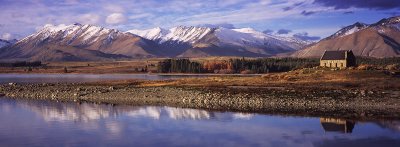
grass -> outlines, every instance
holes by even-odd
[[[31,72],[26,71],[27,67],[9,68],[11,67],[1,67],[0,72],[3,73],[64,73],[64,67],[67,67],[68,73],[93,73],[97,74],[112,73],[140,73],[140,69],[145,68],[147,65],[149,68],[149,70],[154,70],[155,66],[158,60],[136,60],[132,61],[125,61],[103,62],[53,62],[43,63],[47,66],[41,67],[34,67]],[[138,69],[139,71],[135,70]]]
[[[274,87],[283,87],[288,88],[292,87],[303,88],[328,88],[335,89],[340,88],[349,89],[353,88],[370,89],[400,89],[400,78],[392,77],[383,73],[381,70],[357,70],[353,69],[343,70],[337,70],[333,71],[329,69],[313,68],[307,68],[288,72],[263,74],[262,76],[252,77],[217,76],[214,76],[200,79],[196,78],[180,79],[176,80],[154,81],[133,80],[123,81],[116,81],[111,84],[130,84],[142,86],[184,86],[207,87],[245,86]],[[134,69],[140,69],[148,66],[149,70],[153,70],[157,67],[149,65],[155,65],[163,59],[139,59],[137,60],[128,61],[100,62],[53,62],[45,63],[47,67],[34,68],[30,73],[64,73],[64,67],[67,67],[69,73],[91,73],[95,74],[112,73],[141,73]],[[0,73],[27,73],[27,68],[0,68]],[[198,61],[211,60],[224,60],[229,57],[210,57],[208,58],[199,58],[193,59]]]
[[[383,73],[382,71],[372,71],[350,70],[343,70],[333,71],[322,69],[302,69],[294,71],[282,73],[276,73],[266,74],[256,77],[242,77],[222,76],[202,78],[201,79],[195,78],[180,79],[176,80],[156,81],[149,81],[139,82],[139,86],[175,86],[214,87],[241,86],[275,87],[298,88],[315,88],[338,89],[353,89],[351,88],[376,90],[395,89],[400,90],[400,78],[392,77]]]

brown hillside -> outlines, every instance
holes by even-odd
[[[393,27],[387,26],[378,26],[376,27],[370,27],[350,35],[339,37],[322,40],[316,44],[312,46],[294,53],[290,56],[299,57],[321,57],[325,50],[352,50],[356,56],[363,56],[380,58],[389,57],[400,57],[400,33],[398,29]]]

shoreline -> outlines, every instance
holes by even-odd
[[[305,89],[281,87],[237,86],[220,87],[170,86],[143,86],[134,82],[121,84],[121,83],[66,83],[18,84],[10,84],[0,85],[0,96],[2,92],[6,97],[28,99],[49,100],[65,102],[84,102],[123,105],[143,105],[166,106],[224,111],[239,111],[243,112],[275,114],[328,117],[334,117],[354,119],[400,119],[400,102],[397,96],[387,91],[368,91],[355,89],[353,90],[330,90],[318,88]]]
[[[24,74],[28,75],[33,74],[41,74],[46,75],[44,74],[57,75],[63,75],[61,74],[69,75],[67,74],[74,75],[147,75],[166,76],[231,76],[246,77],[250,77],[261,76],[265,74],[222,74],[204,73],[200,73],[196,74],[192,73],[79,73],[81,72],[73,73],[64,73],[60,72],[58,73],[54,73],[48,72],[50,73],[40,72],[42,73],[38,72],[14,72],[6,73],[0,72],[0,75],[13,74],[24,75]]]

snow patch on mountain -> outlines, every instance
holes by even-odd
[[[213,30],[212,28],[202,27],[195,27],[177,26],[179,27],[175,27],[168,30],[163,29],[159,27],[151,29],[145,30],[130,30],[126,32],[128,32],[142,37],[151,40],[158,41],[159,44],[169,41],[173,41],[187,43],[194,43],[202,38]]]
[[[400,16],[396,16],[396,17],[385,18],[381,20],[376,23],[371,25],[372,26],[383,26],[396,24],[400,23]]]
[[[221,27],[217,28],[199,27],[194,27],[178,26],[180,27],[175,27],[168,30],[163,29],[158,27],[156,28],[145,30],[131,30],[127,32],[143,37],[150,40],[158,41],[159,44],[169,41],[175,41],[194,44],[208,34],[213,33],[223,44],[227,44],[241,46],[251,46],[266,47],[269,45],[274,45],[283,46],[294,49],[298,49],[302,46],[312,43],[311,41],[305,41],[298,38],[290,37],[275,36],[263,33],[256,30],[252,28],[229,29]]]
[[[334,34],[328,37],[329,40],[331,38],[342,37],[353,34],[362,30],[369,27],[369,25],[363,23],[357,22],[355,24],[345,27],[338,31]]]
[[[374,29],[378,30],[378,32],[383,33],[385,33],[383,28],[382,28],[383,26],[396,28],[396,29],[400,31],[400,16],[397,17],[395,17],[387,18],[383,19],[376,23],[371,25],[371,26],[375,28]]]
[[[171,32],[168,30],[163,29],[159,27],[156,28],[144,30],[137,30],[137,29],[126,31],[128,32],[142,37],[150,40],[157,40],[162,38],[167,35],[167,34]]]
[[[247,44],[262,45],[265,41],[265,39],[271,39],[262,36],[259,34],[255,33],[251,30],[247,28],[241,29],[234,29],[218,28],[215,33],[221,42],[225,43],[229,43],[229,44],[242,46]]]
[[[91,44],[97,42],[100,37],[104,35],[108,35],[108,44],[111,38],[111,41],[113,37],[116,37],[113,35],[132,35],[130,34],[121,32],[117,30],[113,29],[109,29],[97,26],[91,25],[84,25],[76,23],[77,24],[66,25],[62,24],[58,25],[54,25],[48,24],[43,27],[38,33],[33,34],[21,40],[20,42],[25,42],[29,39],[34,38],[41,38],[37,41],[38,43],[47,39],[49,39],[57,37],[61,37],[61,40],[68,39],[67,42],[72,42],[77,39],[79,39],[82,43],[87,44]]]
[[[166,35],[166,39],[164,41],[172,40],[177,41],[187,42],[194,43],[202,38],[213,30],[212,28],[202,27],[190,27],[181,26],[177,27],[170,29],[170,33]]]
[[[247,45],[265,46],[272,45],[286,47],[288,47],[294,49],[299,49],[301,45],[302,46],[312,43],[311,41],[306,41],[296,38],[292,37],[288,37],[276,36],[263,33],[250,28],[234,29],[230,29],[220,28],[216,30],[216,36],[223,42],[224,42],[236,45],[242,45],[240,46]]]
[[[386,18],[381,20],[376,23],[372,24],[367,24],[359,22],[356,22],[355,24],[345,27],[338,31],[334,34],[326,38],[327,39],[335,38],[338,37],[342,37],[356,33],[367,28],[371,28],[371,27],[378,31],[380,33],[385,33],[385,30],[381,27],[393,27],[399,30],[400,30],[400,17],[398,16],[396,17]]]

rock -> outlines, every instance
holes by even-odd
[[[364,96],[366,95],[366,90],[361,90],[360,93],[363,97]]]

